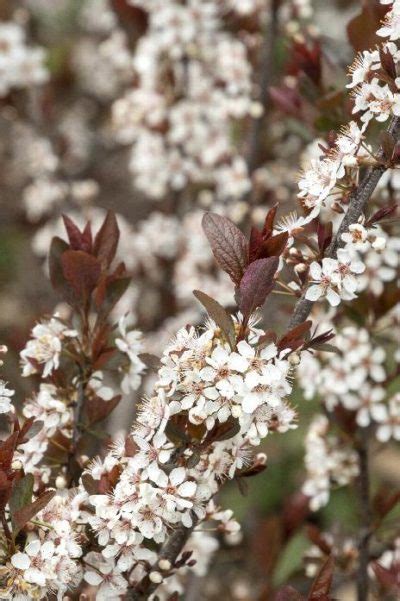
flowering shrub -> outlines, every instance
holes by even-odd
[[[119,1],[89,0],[72,9],[67,0],[53,4],[25,1],[22,11],[0,25],[0,87],[10,139],[10,182],[16,174],[25,217],[33,233],[32,248],[40,258],[58,303],[49,315],[38,319],[19,350],[21,378],[11,369],[0,383],[0,412],[3,426],[0,448],[0,599],[147,599],[175,601],[189,593],[193,577],[204,578],[219,550],[241,542],[240,526],[224,492],[232,481],[245,492],[247,480],[273,468],[279,441],[300,437],[305,446],[304,473],[295,476],[298,488],[263,532],[262,548],[271,546],[264,589],[238,590],[232,598],[329,600],[341,593],[340,584],[357,580],[357,601],[397,598],[400,590],[399,537],[389,521],[398,508],[400,492],[372,481],[375,451],[389,451],[400,439],[399,348],[399,236],[396,222],[400,133],[400,80],[399,76],[400,0],[371,2],[350,23],[347,34],[359,52],[349,70],[348,99],[327,80],[323,41],[311,23],[313,3],[296,0]],[[72,78],[82,100],[53,116],[51,83],[57,57],[30,43],[29,26],[71,17],[80,32],[59,80]],[[132,226],[127,207],[130,188],[124,189],[121,215],[92,204],[111,172],[107,165],[129,146],[128,168],[142,217]],[[293,210],[290,160],[278,160],[291,127],[316,127],[331,117],[335,130],[304,149],[303,168],[298,178],[297,207]],[[314,579],[305,598],[275,569],[279,554],[302,529],[313,546],[304,548],[305,575]],[[337,527],[325,512],[344,489],[357,499],[357,528]],[[282,81],[277,81],[274,61],[279,34],[288,49]],[[95,156],[106,157],[104,171],[98,168]],[[349,122],[339,127],[335,110]],[[278,110],[278,128],[270,113]],[[278,294],[295,302],[277,301]],[[311,90],[304,92],[304,75]]]

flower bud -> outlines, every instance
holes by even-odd
[[[296,272],[297,273],[304,273],[307,269],[307,265],[304,263],[300,263],[294,267],[294,269]]]
[[[266,465],[267,459],[267,455],[264,453],[258,453],[256,456],[256,461],[257,465]]]
[[[299,353],[291,353],[289,357],[288,358],[289,364],[292,366],[296,366],[300,364],[300,357]]]
[[[160,584],[163,580],[163,576],[158,572],[156,571],[152,571],[149,575],[149,577],[150,581],[156,584]]]
[[[159,566],[162,571],[168,571],[171,569],[172,565],[170,561],[166,559],[161,559],[158,563]]]
[[[65,476],[61,475],[58,475],[55,481],[55,485],[57,489],[65,489],[67,485],[67,482]]]

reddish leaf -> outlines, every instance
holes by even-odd
[[[101,271],[101,267],[98,259],[82,251],[68,250],[61,255],[61,263],[63,270],[64,277],[72,287],[77,297],[86,301],[89,296],[95,287],[99,279]]]
[[[114,348],[107,348],[102,351],[97,357],[95,361],[93,363],[93,369],[95,370],[102,369],[107,362],[114,356],[116,352],[116,348],[112,347]]]
[[[272,330],[268,330],[259,338],[258,345],[257,345],[259,350],[266,347],[267,346],[271,343],[276,343],[277,341],[277,337],[276,333]]]
[[[101,311],[103,315],[108,315],[117,303],[125,293],[131,281],[131,277],[119,277],[108,282],[105,288],[104,297],[102,301]]]
[[[92,353],[95,358],[99,357],[102,353],[110,348],[108,345],[108,339],[110,332],[110,327],[108,323],[104,323],[101,327],[97,328],[96,334],[92,343]]]
[[[128,457],[133,457],[136,453],[138,449],[138,448],[132,437],[128,435],[126,438],[125,443],[125,455]]]
[[[400,501],[400,491],[397,491],[391,494],[386,488],[382,488],[376,495],[374,499],[374,508],[377,514],[382,518],[386,516]]]
[[[217,423],[207,435],[202,444],[202,445],[206,446],[212,443],[219,441],[227,440],[235,436],[240,430],[240,426],[238,420],[231,418],[223,423]]]
[[[368,220],[365,224],[366,227],[371,227],[371,226],[385,218],[394,214],[398,207],[398,204],[397,204],[386,207],[383,207],[376,211]]]
[[[49,270],[50,278],[53,288],[62,295],[67,301],[71,294],[70,287],[65,278],[61,263],[61,257],[69,248],[68,244],[65,241],[58,237],[54,237],[51,243],[49,257]]]
[[[251,229],[249,247],[249,264],[256,260],[259,256],[259,251],[264,241],[263,235],[254,225]]]
[[[6,471],[8,471],[11,467],[15,450],[18,440],[18,436],[19,436],[18,432],[14,432],[5,440],[0,443],[0,467]]]
[[[289,237],[288,232],[283,232],[270,238],[264,242],[259,252],[259,258],[266,258],[274,256],[279,257],[286,247]]]
[[[249,468],[245,468],[237,471],[235,477],[246,478],[255,476],[261,473],[266,470],[267,466],[264,464],[257,464]]]
[[[30,418],[23,424],[22,428],[18,430],[19,434],[17,443],[18,445],[28,441],[39,433],[43,426],[43,422],[38,419],[37,421],[35,417]]]
[[[284,86],[271,86],[269,89],[269,94],[273,102],[279,110],[290,115],[294,115],[298,118],[299,114],[302,104],[301,96],[297,90],[291,87],[283,85]]]
[[[32,474],[27,474],[14,483],[10,499],[9,501],[10,513],[13,526],[14,536],[19,532],[20,528],[16,520],[15,515],[21,510],[31,504],[32,494],[33,494],[34,478]]]
[[[259,307],[263,305],[268,294],[271,292],[274,285],[274,277],[280,260],[276,257],[259,259],[250,264],[246,270],[240,283],[239,292],[239,307],[246,319]]]
[[[103,474],[100,480],[98,488],[98,494],[106,494],[112,491],[118,481],[121,470],[121,468],[119,465],[115,465],[109,473]]]
[[[79,229],[76,225],[68,216],[63,214],[62,216],[65,228],[66,229],[70,245],[70,249],[75,250],[82,250],[81,246],[82,240],[82,235]]]
[[[305,598],[297,591],[292,587],[290,586],[286,586],[280,590],[275,596],[274,601],[305,601]]]
[[[398,574],[397,570],[392,571],[384,567],[377,562],[373,562],[372,567],[378,581],[383,588],[388,592],[394,594],[400,592],[400,584],[398,580]]]
[[[274,223],[276,216],[278,206],[277,204],[269,210],[266,216],[264,223],[262,234],[264,240],[268,239],[272,234]]]
[[[98,494],[99,484],[98,480],[95,480],[90,474],[86,473],[82,475],[81,480],[84,487],[88,494],[93,495]]]
[[[300,324],[291,330],[284,336],[279,340],[278,344],[278,348],[281,350],[286,348],[290,348],[294,350],[300,346],[303,342],[312,325],[312,321],[308,320]]]
[[[355,51],[362,51],[372,48],[381,43],[382,39],[375,33],[379,28],[382,19],[389,7],[382,6],[374,0],[367,0],[364,5],[360,13],[353,18],[347,25],[347,32],[349,40]]]
[[[202,222],[202,226],[210,245],[215,258],[218,264],[230,277],[235,284],[239,284],[245,269],[248,263],[248,242],[243,234],[232,221],[227,218],[214,213],[206,213],[203,218]]]
[[[86,251],[84,252],[92,253],[93,242],[92,235],[91,225],[89,221],[85,227],[82,233],[81,242],[81,250]]]
[[[330,244],[332,239],[332,221],[324,225],[318,222],[317,226],[318,246],[320,252],[323,257],[324,252]]]
[[[112,211],[108,211],[104,221],[94,240],[94,253],[98,258],[103,267],[109,267],[116,253],[119,237],[119,229],[115,215]]]
[[[305,494],[300,491],[297,491],[287,499],[284,505],[282,518],[284,526],[285,535],[289,538],[293,532],[301,526],[310,513],[309,498]]]
[[[308,601],[318,601],[329,600],[329,593],[331,588],[333,575],[334,560],[332,556],[329,556],[325,563],[322,566],[313,583],[308,597]]]
[[[327,542],[321,533],[319,529],[315,525],[309,524],[307,527],[307,534],[312,543],[320,549],[324,554],[328,556],[331,554],[332,550],[331,546]]]
[[[0,490],[6,489],[10,487],[11,486],[11,482],[8,477],[6,472],[0,470]]]
[[[115,408],[121,400],[121,395],[117,395],[110,400],[106,401],[98,397],[91,398],[86,404],[85,408],[89,424],[92,425],[106,418]]]
[[[161,366],[162,365],[159,357],[150,353],[142,353],[138,355],[138,358],[145,364],[147,368],[154,371],[158,371],[158,370]]]
[[[56,491],[55,490],[51,490],[43,493],[33,502],[28,505],[26,505],[17,511],[14,512],[13,517],[13,533],[14,539],[18,533],[30,520],[36,516],[38,512],[48,505],[48,504],[54,496]]]
[[[210,316],[221,330],[232,350],[236,347],[236,336],[234,323],[231,316],[224,307],[220,305],[217,301],[206,294],[198,290],[193,291],[194,296],[198,299],[205,308]]]

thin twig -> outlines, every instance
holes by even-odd
[[[67,474],[71,474],[72,482],[77,483],[79,476],[74,468],[75,455],[82,431],[82,419],[85,401],[85,385],[83,369],[80,366],[79,381],[77,392],[77,397],[74,408],[73,424],[73,428],[70,451],[69,452]]]
[[[357,450],[359,459],[359,466],[360,472],[358,480],[358,493],[360,516],[361,525],[358,548],[359,552],[359,558],[357,574],[357,601],[368,601],[369,586],[368,567],[370,557],[369,548],[369,544],[371,533],[371,528],[372,516],[370,500],[369,464],[368,451],[368,429],[364,428],[360,428],[359,434],[360,438]]]
[[[250,127],[246,160],[247,167],[250,175],[259,166],[260,156],[260,146],[265,133],[262,126],[265,118],[269,94],[269,89],[273,75],[274,67],[274,50],[279,23],[278,20],[278,11],[280,0],[273,0],[272,2],[270,19],[265,31],[264,40],[260,65],[260,79],[259,86],[260,90],[258,100],[264,109],[262,114],[258,117],[252,119]]]
[[[351,195],[348,208],[337,233],[329,248],[326,256],[332,258],[336,258],[338,249],[344,244],[342,240],[342,234],[346,232],[351,224],[356,223],[365,210],[368,203],[380,179],[387,168],[382,161],[382,163],[370,169],[365,176],[355,191]],[[289,330],[305,321],[309,315],[313,306],[313,302],[306,299],[304,293],[297,303],[288,327]],[[389,127],[388,132],[393,138],[396,143],[400,138],[400,117],[393,118]],[[382,148],[377,156],[383,159],[383,150]]]

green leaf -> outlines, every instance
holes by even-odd
[[[194,290],[193,294],[205,308],[209,315],[221,330],[233,351],[236,345],[236,336],[234,324],[231,316],[222,305],[220,305],[217,301],[206,294],[198,290]]]
[[[310,547],[309,539],[303,534],[299,533],[290,539],[290,540],[280,555],[278,563],[274,573],[274,586],[280,586],[287,582],[292,575],[298,570],[302,568],[302,560],[304,552]]]

